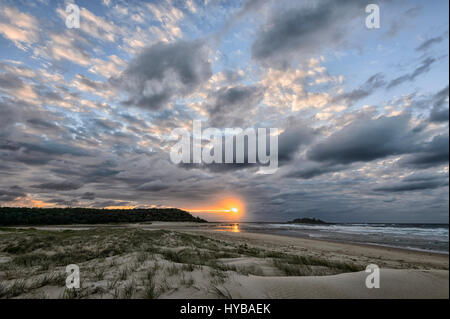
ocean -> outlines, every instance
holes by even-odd
[[[449,253],[449,224],[405,224],[383,223],[353,223],[321,225],[295,224],[273,223],[245,223],[227,224],[221,224],[217,225],[219,230],[236,232],[259,232],[291,236],[307,238],[330,240],[383,246],[400,248],[412,250],[426,251],[447,254]]]

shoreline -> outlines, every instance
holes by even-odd
[[[331,230],[332,235],[326,234],[326,230],[322,229],[315,229],[314,226],[328,226],[332,225],[337,226],[347,226],[347,227],[364,225],[365,226],[388,225],[388,223],[359,223],[355,224],[351,223],[330,223],[326,225],[302,224],[295,224],[299,226],[305,226],[306,228],[293,229],[283,228],[280,226],[293,225],[290,223],[255,222],[234,223],[238,225],[244,224],[244,227],[240,228],[240,232],[267,233],[284,236],[316,240],[331,241],[341,243],[348,243],[391,248],[396,248],[406,250],[435,253],[449,256],[448,235],[445,242],[447,243],[446,247],[425,248],[420,246],[397,245],[393,243],[378,241],[376,237],[371,240],[373,238],[363,236],[363,232],[349,233]],[[392,224],[395,225],[404,225],[403,227],[424,229],[418,225],[427,226],[442,226],[443,229],[448,228],[448,224],[413,224],[409,223],[401,224]],[[270,225],[277,226],[273,228],[261,229],[250,227],[245,227],[245,224],[253,224]],[[216,223],[225,226],[233,226],[233,223]],[[402,227],[390,226],[386,227],[398,228],[401,229]],[[413,243],[414,239],[408,239]]]
[[[446,267],[448,270],[449,252],[442,252],[414,249],[409,249],[402,247],[398,247],[378,244],[344,241],[344,240],[324,238],[311,238],[304,236],[299,236],[282,233],[272,233],[253,231],[247,229],[237,232],[215,229],[208,229],[208,227],[202,227],[212,223],[197,225],[199,224],[178,222],[173,223],[163,222],[155,222],[150,225],[143,225],[144,228],[165,229],[170,229],[178,231],[188,231],[194,233],[215,234],[213,233],[223,234],[228,239],[233,239],[233,237],[239,237],[239,234],[245,238],[246,236],[241,234],[255,234],[261,239],[272,237],[282,244],[286,240],[280,239],[281,238],[289,238],[294,242],[298,240],[299,244],[309,243],[314,243],[314,246],[320,246],[321,243],[326,246],[331,244],[344,247],[348,246],[365,250],[371,250],[379,252],[386,251],[394,254],[396,253],[402,255],[416,255],[419,257],[429,257],[433,258],[444,259],[447,265]],[[230,225],[238,224],[240,223],[222,223]],[[221,223],[214,222],[217,224],[223,224]]]
[[[0,230],[0,246],[9,248],[0,255],[0,280],[5,280],[4,295],[8,298],[122,298],[170,298],[193,299],[216,298],[254,299],[287,298],[349,298],[353,299],[372,298],[378,299],[399,298],[448,298],[449,272],[449,260],[447,255],[376,246],[328,241],[262,233],[222,231],[194,223],[174,222],[155,222],[151,224],[73,225],[28,227],[11,227],[17,230]],[[75,263],[79,265],[85,281],[85,289],[80,291],[80,295],[72,296],[64,289],[65,267],[66,263]],[[365,271],[368,264],[376,264],[380,268],[381,289],[367,289],[365,282],[368,275]],[[27,237],[27,246],[15,247]],[[18,283],[23,283],[21,292],[14,290]],[[30,231],[26,229],[35,227],[36,231]],[[40,247],[36,252],[34,245]]]
[[[297,238],[301,238],[307,240],[312,240],[337,243],[348,244],[358,245],[372,247],[372,246],[396,249],[403,251],[414,251],[441,255],[445,255],[449,256],[449,251],[443,251],[429,250],[412,247],[404,247],[385,244],[374,243],[368,242],[365,243],[356,241],[343,240],[332,238],[313,238],[306,236],[297,235],[293,234],[283,233],[279,233],[273,233],[273,235],[276,235]],[[245,230],[241,230],[242,233],[246,232],[251,233],[265,233],[263,232]]]
[[[235,233],[230,233],[222,232],[221,235],[215,235],[211,232],[194,230],[196,231],[185,231],[194,234],[200,234],[217,239],[229,240],[234,241],[251,240],[253,245],[258,247],[273,248],[283,248],[290,251],[306,250],[311,251],[315,251],[323,255],[327,253],[336,254],[342,254],[351,259],[354,257],[362,257],[368,260],[367,264],[371,263],[370,258],[381,262],[381,264],[387,264],[399,269],[419,268],[432,269],[443,269],[448,270],[449,266],[449,255],[433,252],[428,252],[392,247],[355,243],[317,239],[313,239],[282,235],[262,234],[258,233],[246,232],[238,233],[247,235],[237,237]],[[413,266],[411,267],[400,267],[402,266]]]
[[[144,229],[165,229],[201,235],[214,239],[225,240],[246,243],[253,246],[268,249],[282,249],[288,252],[294,252],[303,251],[316,252],[317,255],[342,255],[345,259],[350,260],[357,259],[361,257],[371,263],[370,260],[375,260],[384,265],[388,265],[398,269],[412,268],[439,269],[449,270],[449,255],[436,252],[423,251],[377,245],[373,245],[362,243],[346,242],[335,240],[289,236],[285,234],[271,234],[259,232],[242,231],[234,232],[205,227],[201,227],[208,224],[199,225],[192,223],[179,223],[155,222],[150,225],[134,225]]]
[[[122,224],[124,223],[98,224],[44,225],[37,225],[33,226],[29,225],[19,226],[0,226],[0,233],[2,228],[30,229],[47,230],[84,230],[96,228],[107,228],[116,229],[121,228],[164,229],[178,231],[214,233],[251,234],[258,234],[264,236],[276,236],[286,238],[298,239],[302,241],[329,243],[346,246],[347,245],[364,248],[377,248],[382,250],[395,251],[402,253],[416,253],[419,255],[435,256],[440,256],[449,258],[449,252],[443,251],[435,251],[416,248],[413,247],[409,248],[377,243],[366,243],[354,241],[343,240],[332,238],[313,238],[306,236],[279,232],[269,233],[261,231],[245,229],[241,229],[237,232],[211,228],[217,225],[231,226],[246,223],[255,223],[253,222],[211,222],[205,223],[181,222],[173,222],[157,221],[149,223],[132,223]],[[270,222],[256,222],[259,223],[272,223]]]

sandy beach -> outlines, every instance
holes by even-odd
[[[183,230],[190,233],[200,233],[205,236],[216,239],[237,242],[244,242],[256,247],[267,249],[274,249],[288,253],[307,253],[333,260],[345,262],[350,261],[366,264],[376,264],[381,267],[381,279],[383,283],[379,289],[367,289],[364,284],[367,274],[365,271],[328,276],[284,277],[260,277],[252,276],[245,278],[239,278],[240,285],[229,288],[241,298],[352,298],[449,298],[449,255],[440,254],[386,247],[379,247],[349,243],[343,243],[258,233],[226,232],[209,231],[195,225],[172,225],[173,229]],[[155,223],[151,228],[171,227],[167,225]]]
[[[151,224],[95,225],[50,226],[11,228],[3,228],[0,232],[0,295],[4,298],[232,298],[384,298],[449,298],[449,255],[384,247],[246,232],[220,231],[208,224],[155,222]],[[78,263],[82,277],[82,289],[75,293],[64,288],[64,264]],[[368,289],[365,284],[368,274],[364,270],[369,263],[380,266],[380,288]]]

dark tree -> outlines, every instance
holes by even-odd
[[[172,208],[130,209],[104,209],[82,208],[22,208],[0,207],[0,226],[17,225],[41,225],[84,224],[117,223],[130,223],[154,221],[178,221],[201,222],[207,222],[199,217],[194,217],[189,213],[180,209]]]

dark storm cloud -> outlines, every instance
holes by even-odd
[[[416,182],[414,183],[405,183],[388,186],[377,188],[376,187],[375,191],[392,192],[397,192],[416,191],[421,190],[432,189],[448,185],[448,181],[447,184],[432,182]]]
[[[110,80],[112,84],[126,90],[129,94],[129,99],[124,103],[127,105],[134,105],[153,110],[159,109],[174,96],[178,95],[183,96],[192,92],[211,77],[212,73],[207,50],[205,43],[199,40],[193,41],[181,41],[171,43],[157,43],[146,49],[131,62],[121,76]]]
[[[40,129],[59,129],[58,125],[57,125],[53,122],[48,121],[44,119],[38,118],[27,119],[27,123],[31,124],[34,127]]]
[[[13,105],[13,104],[3,100],[0,100],[0,137],[6,137],[12,134],[11,127],[13,127],[15,123],[21,121],[22,116],[18,107]],[[1,140],[0,143],[1,145]]]
[[[444,104],[448,104],[449,92],[449,85],[447,85],[447,86],[438,92],[437,92],[433,98],[434,102],[434,105],[440,107],[444,105]]]
[[[313,130],[308,127],[301,124],[296,124],[288,127],[284,132],[279,135],[278,148],[278,158],[281,165],[286,161],[289,161],[293,159],[295,154],[299,149],[302,146],[310,144],[316,136],[316,134]]]
[[[314,146],[308,150],[307,155],[308,159],[318,162],[323,162],[339,164],[349,164],[355,162],[366,162],[392,155],[398,155],[412,152],[416,149],[414,133],[408,129],[409,117],[405,116],[387,117],[384,116],[377,119],[363,119],[355,121],[329,137],[325,141]]]
[[[326,174],[331,173],[337,172],[343,170],[347,168],[347,166],[341,165],[331,165],[312,163],[304,163],[306,164],[301,164],[292,171],[285,175],[287,177],[292,178],[309,179]]]
[[[82,183],[69,181],[64,181],[60,182],[48,182],[35,185],[33,185],[30,187],[46,190],[63,191],[76,190],[82,187],[83,185]]]
[[[447,186],[449,185],[448,179],[448,175],[431,175],[419,174],[415,174],[409,176],[405,178],[399,183],[390,184],[380,187],[374,189],[375,191],[386,192],[404,192],[425,190],[430,189],[434,189]]]
[[[74,145],[64,144],[48,140],[43,141],[36,141],[36,143],[19,143],[20,147],[23,148],[25,153],[30,152],[35,152],[48,154],[53,155],[62,155],[66,154],[76,156],[91,156],[91,152],[87,150],[80,147]]]
[[[436,136],[428,143],[424,143],[421,147],[421,151],[415,154],[408,156],[400,162],[402,166],[418,168],[427,168],[445,164],[449,162],[449,137],[448,133]]]
[[[5,202],[12,201],[18,198],[26,196],[26,194],[20,191],[12,189],[7,190],[5,189],[0,189],[0,202]]]
[[[10,151],[4,155],[0,153],[0,157],[2,160],[14,162],[15,161],[31,165],[42,165],[47,163],[64,155],[79,157],[92,156],[91,152],[78,146],[68,144],[64,144],[49,140],[36,140],[34,143],[30,142],[19,142],[8,140],[0,141],[0,150]]]
[[[136,188],[138,189],[136,190],[143,191],[156,192],[168,189],[171,186],[169,185],[164,183],[160,180],[156,180],[151,182],[145,183]]]
[[[38,108],[34,105],[20,100],[16,100],[3,97],[0,100],[0,137],[4,138],[3,144],[9,139],[9,144],[20,144],[25,142],[20,141],[22,135],[23,127],[30,128],[42,135],[45,134],[48,140],[65,136],[66,130],[63,124],[67,124],[67,119],[64,114],[51,111],[44,109]],[[22,125],[16,125],[20,123]],[[27,145],[21,145],[25,147]]]
[[[214,106],[210,111],[211,114],[218,113],[222,113],[228,110],[226,108],[233,108],[237,106],[241,106],[245,103],[252,102],[254,97],[261,94],[261,90],[257,87],[253,87],[239,86],[240,87],[224,88],[219,90],[216,94],[216,102]],[[254,104],[250,103],[248,104]]]
[[[61,167],[54,167],[50,169],[53,173],[62,178],[76,178],[83,183],[104,182],[115,178],[121,171],[120,169],[117,169],[117,162],[105,160],[97,164],[87,164],[71,163],[65,162],[61,163]]]
[[[415,173],[404,178],[402,181],[407,182],[415,182],[434,181],[443,181],[448,180],[449,177],[448,174],[437,174],[429,173],[423,172],[425,173]]]
[[[449,109],[448,105],[449,91],[449,87],[447,84],[447,87],[438,92],[432,99],[433,107],[430,113],[430,118],[429,118],[431,122],[444,122],[449,121]]]
[[[444,122],[449,121],[449,108],[447,107],[448,108],[444,109],[433,108],[432,112],[430,114],[430,121],[433,122]]]
[[[269,22],[260,30],[252,47],[252,58],[263,62],[272,63],[271,67],[275,61],[278,65],[285,66],[289,63],[289,56],[307,57],[325,48],[335,47],[344,42],[346,35],[346,31],[344,26],[348,25],[348,21],[364,13],[364,8],[367,3],[363,1],[351,0],[345,0],[341,1],[318,1],[276,12],[271,18]]]
[[[408,81],[412,81],[417,77],[422,74],[426,73],[430,70],[431,66],[435,61],[436,63],[436,59],[431,57],[429,57],[424,59],[421,63],[412,73],[406,74],[396,78],[389,83],[386,89],[390,89]]]
[[[80,198],[82,199],[89,200],[94,200],[96,197],[95,193],[91,192],[86,192],[82,194]]]
[[[253,86],[236,86],[229,88],[222,88],[210,95],[208,99],[213,101],[207,107],[211,123],[215,127],[226,127],[243,126],[246,118],[246,114],[250,115],[251,110],[254,109],[263,98],[263,91],[261,87]]]

